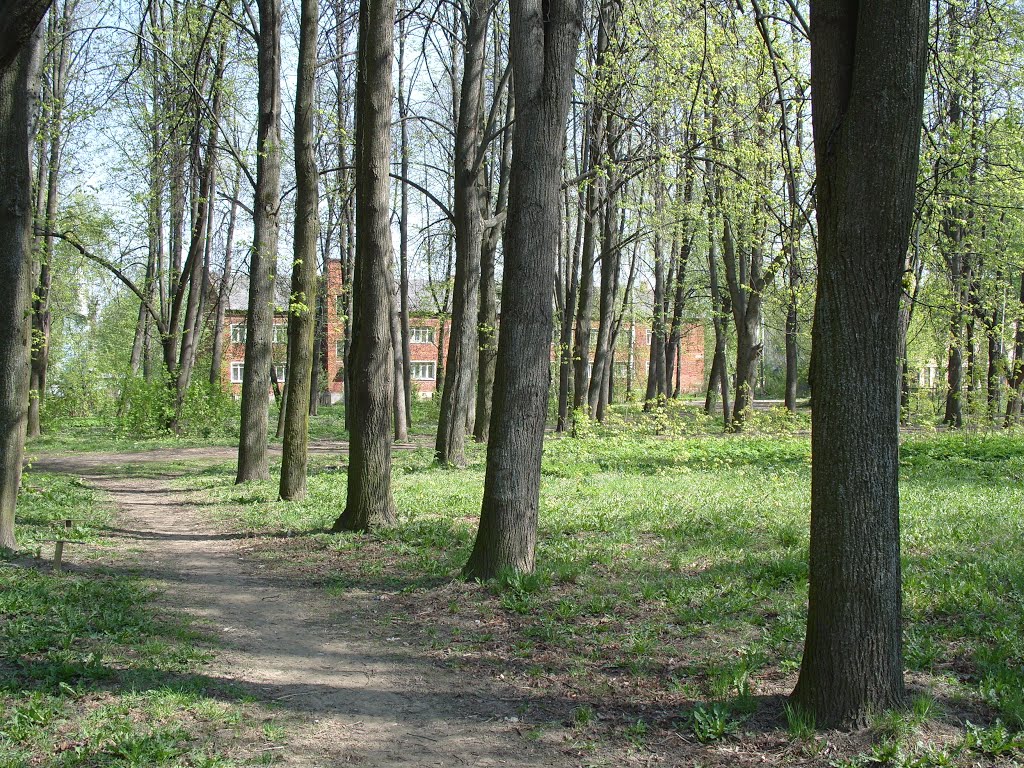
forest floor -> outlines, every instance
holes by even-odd
[[[0,590],[0,768],[175,766],[211,768],[258,765],[756,766],[1007,766],[1024,764],[1024,522],[1024,433],[992,432],[908,435],[901,458],[907,708],[875,715],[870,730],[851,735],[816,731],[806,715],[785,706],[799,667],[806,603],[810,452],[803,425],[768,414],[759,433],[723,438],[673,419],[584,426],[575,438],[550,438],[545,445],[537,574],[480,584],[458,578],[472,543],[483,480],[484,450],[473,445],[464,470],[438,468],[424,437],[396,451],[392,476],[400,523],[367,537],[327,532],[345,500],[345,461],[342,435],[321,435],[312,448],[308,499],[287,503],[276,500],[276,480],[234,486],[234,448],[157,445],[149,451],[85,452],[76,437],[62,455],[56,443],[36,448],[19,514],[22,542],[48,553],[62,517],[82,514],[83,546],[69,545],[65,575],[51,575],[44,561],[0,562],[0,583],[12,578],[13,590]]]
[[[112,554],[130,554],[140,575],[161,588],[156,607],[163,611],[183,611],[217,640],[213,661],[203,666],[202,675],[212,681],[227,681],[269,707],[258,713],[277,738],[248,756],[260,762],[309,767],[355,764],[377,766],[564,766],[566,757],[552,745],[524,739],[517,712],[523,701],[514,692],[487,679],[463,676],[436,663],[401,636],[387,631],[387,596],[372,590],[350,591],[340,600],[243,555],[246,534],[227,533],[167,481],[176,474],[173,462],[199,464],[234,458],[232,449],[185,448],[133,453],[101,453],[39,458],[32,467],[34,472],[71,474],[102,493],[115,510],[114,524],[106,531],[119,546]],[[338,454],[339,444],[319,443],[313,451]],[[251,751],[237,744],[227,754]],[[75,562],[74,544],[65,561]],[[114,558],[106,568],[120,567]]]

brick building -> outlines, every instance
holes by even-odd
[[[440,377],[438,367],[438,343],[442,343],[446,360],[450,329],[450,323],[442,324],[439,317],[414,309],[409,320],[411,376],[414,393],[421,397],[429,397],[436,390]],[[332,259],[328,264],[326,285],[327,289],[326,360],[321,362],[325,369],[327,384],[325,389],[333,403],[342,399],[343,385],[342,367],[344,332],[344,307],[340,261]],[[617,340],[614,367],[614,388],[617,401],[629,387],[642,396],[646,384],[650,353],[651,332],[649,325],[625,320]],[[244,361],[245,327],[248,287],[244,278],[239,278],[230,292],[225,317],[223,345],[222,381],[233,393],[240,393]],[[705,375],[704,356],[705,344],[703,327],[695,325],[683,330],[679,375],[681,392],[688,394],[703,390]],[[277,378],[282,384],[286,377],[287,314],[282,311],[275,313],[273,357]],[[277,307],[286,307],[289,302],[289,283],[279,278],[277,289]],[[595,327],[591,334],[593,350],[597,332]],[[427,305],[425,301],[413,301],[414,307]],[[553,348],[552,360],[558,356]]]

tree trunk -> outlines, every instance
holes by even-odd
[[[669,334],[668,347],[666,351],[666,371],[670,380],[674,374],[676,382],[672,394],[673,399],[680,397],[681,363],[682,320],[687,298],[685,290],[688,262],[693,249],[693,230],[688,228],[684,232],[677,260],[674,281],[674,292],[671,323]]]
[[[502,329],[499,337],[493,405],[481,517],[474,548],[464,570],[466,577],[488,579],[504,571],[532,572],[534,568],[542,450],[550,380],[550,351],[553,311],[551,292],[555,279],[560,228],[560,187],[567,115],[582,20],[581,0],[511,0],[510,47],[516,108],[502,289]]]
[[[474,437],[478,443],[488,442],[491,416],[497,346],[497,311],[495,273],[497,248],[504,229],[504,222],[492,224],[485,232],[481,250],[480,303],[478,325],[479,336],[478,345],[479,353]],[[495,217],[502,216],[507,211],[509,167],[511,157],[511,130],[506,128],[503,134],[499,163],[499,177],[497,197],[494,212]],[[514,99],[510,92],[507,96],[505,126],[511,125],[514,115]]]
[[[715,339],[715,349],[710,373],[704,411],[710,416],[714,408],[714,402],[717,395],[716,386],[720,392],[723,414],[723,425],[726,430],[731,429],[730,390],[727,357],[728,320],[731,312],[723,295],[718,278],[718,262],[716,232],[713,212],[709,208],[709,247],[708,254],[709,276],[712,304],[712,314]]]
[[[665,396],[665,365],[666,361],[665,340],[665,310],[666,290],[665,261],[661,236],[656,232],[654,246],[654,276],[650,354],[648,369],[648,378],[645,396],[645,410],[649,410],[654,402],[661,396]]]
[[[400,19],[399,24],[398,91],[398,104],[400,124],[400,163],[402,180],[400,184],[400,215],[399,220],[400,238],[399,261],[399,292],[400,336],[395,337],[395,343],[401,342],[402,380],[402,390],[404,397],[406,431],[412,423],[412,392],[409,305],[410,294],[409,271],[409,186],[407,182],[410,171],[410,145],[408,127],[410,116],[405,86],[405,19]]]
[[[393,408],[394,434],[396,442],[408,442],[409,438],[407,414],[407,400],[405,386],[405,378],[403,373],[405,366],[403,353],[402,330],[401,296],[397,293],[401,290],[396,286],[397,291],[392,293],[390,317],[392,342],[394,378],[394,404]]]
[[[257,172],[254,211],[254,240],[250,260],[249,298],[246,325],[245,361],[241,398],[241,422],[236,483],[269,479],[267,445],[268,411],[275,291],[281,163],[280,144],[280,63],[281,9],[280,0],[259,0],[258,83]]]
[[[211,385],[220,387],[222,381],[224,316],[228,298],[232,276],[232,271],[234,236],[238,205],[237,201],[240,189],[240,172],[236,172],[225,240],[223,275],[219,286],[213,326],[213,341],[209,379]]]
[[[1013,368],[1008,380],[1009,396],[1006,413],[1005,426],[1009,427],[1021,421],[1022,407],[1022,400],[1024,400],[1024,270],[1022,270],[1020,281],[1020,290],[1018,312],[1014,344]]]
[[[590,345],[593,304],[593,282],[600,218],[603,210],[606,185],[603,168],[605,159],[605,131],[607,121],[603,103],[599,97],[595,97],[590,105],[591,114],[588,129],[587,161],[584,170],[592,176],[587,183],[583,209],[584,227],[573,352],[574,367],[573,384],[573,411],[588,407],[591,371],[590,366]],[[599,8],[598,31],[594,69],[599,72],[605,66],[613,28],[616,24],[621,5],[617,0],[603,0]]]
[[[279,496],[284,500],[299,500],[306,496],[309,427],[310,381],[313,371],[313,349],[317,302],[317,250],[319,235],[319,179],[316,154],[315,112],[315,82],[319,17],[318,0],[301,0],[294,139],[296,184],[295,229],[293,247],[294,254],[289,311],[284,430]]]
[[[791,288],[788,296],[785,326],[786,375],[785,382],[785,408],[791,413],[795,413],[797,408],[797,402],[799,347],[798,342],[799,320],[797,294],[794,286],[795,275],[791,272],[790,284]]]
[[[599,321],[597,339],[587,396],[588,412],[597,417],[602,394],[606,386],[605,376],[607,369],[618,279],[620,249],[616,237],[616,227],[618,219],[618,203],[617,182],[613,164],[608,173],[609,179],[606,199],[601,254],[601,277],[599,303]],[[615,161],[614,138],[615,116],[609,112],[607,129],[608,137],[608,159],[612,165]]]
[[[1,54],[10,41],[0,35],[0,104],[0,216],[0,549],[15,549],[14,516],[21,475],[27,420],[30,359],[31,257],[32,242],[31,151],[34,134],[35,101],[38,91],[41,33],[37,30],[34,37],[29,37],[13,62],[5,61]]]
[[[202,304],[207,287],[209,248],[211,234],[208,228],[212,220],[210,212],[214,204],[216,177],[217,127],[221,104],[220,84],[225,66],[225,48],[222,44],[215,68],[213,83],[214,97],[204,159],[198,171],[201,177],[195,199],[189,249],[182,277],[182,291],[187,281],[188,296],[176,369],[172,369],[171,381],[174,409],[169,426],[172,432],[178,433],[185,400],[190,383],[201,331]],[[194,156],[199,157],[199,132],[197,126]],[[177,316],[178,297],[175,295],[173,314]],[[170,327],[175,330],[178,326],[176,321]]]
[[[950,427],[960,429],[963,425],[963,365],[962,350],[959,339],[963,320],[961,311],[958,307],[953,310],[953,315],[950,325],[950,345],[947,369],[947,389],[944,419],[944,423]]]
[[[904,262],[911,230],[918,165],[927,46],[928,0],[816,0],[811,7],[811,78],[818,195],[819,250],[818,289],[812,335],[811,383],[813,388],[810,586],[805,650],[793,701],[812,713],[818,727],[866,727],[869,714],[900,706],[904,695],[902,648],[898,473],[898,319]]]
[[[356,210],[357,244],[355,290],[357,303],[352,355],[351,424],[346,508],[334,524],[333,531],[364,531],[395,524],[396,512],[390,485],[392,436],[391,425],[394,380],[391,325],[392,277],[392,250],[390,220],[390,184],[393,36],[396,0],[361,0],[359,14],[358,73],[356,87]]]
[[[476,409],[474,432],[474,437],[477,442],[484,443],[488,442],[497,346],[497,311],[495,289],[495,273],[497,242],[501,234],[501,226],[496,226],[486,233],[481,250],[480,301],[478,324],[478,363]]]
[[[460,466],[465,464],[465,439],[475,390],[478,359],[478,325],[482,238],[483,234],[481,169],[482,165],[482,139],[481,112],[483,107],[484,63],[487,44],[487,26],[490,4],[487,0],[470,0],[455,146],[454,181],[454,211],[456,259],[450,338],[435,449],[436,460],[443,466]]]
[[[48,233],[55,231],[58,208],[58,182],[60,177],[63,143],[63,119],[70,48],[69,36],[75,5],[74,0],[65,0],[59,21],[54,17],[49,33],[50,44],[55,50],[55,64],[52,69],[50,91],[51,104],[47,128],[49,156],[45,164],[47,169],[46,200],[44,228]],[[46,388],[51,320],[49,296],[52,279],[51,265],[54,252],[54,235],[45,234],[39,276],[33,298],[32,327],[32,345],[30,379],[30,398],[28,418],[28,436],[35,437],[41,434],[40,412],[46,395]]]

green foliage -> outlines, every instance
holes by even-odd
[[[173,392],[164,381],[147,381],[138,377],[126,376],[122,381],[120,397],[114,417],[119,432],[125,436],[152,437],[167,434],[175,411]],[[192,383],[186,394],[178,426],[178,434],[182,436],[207,437],[219,437],[235,435],[238,430],[238,403],[220,387],[204,381]]]
[[[967,732],[963,744],[964,749],[981,753],[993,757],[1024,752],[1024,735],[1010,731],[1002,721],[998,720],[990,727],[982,727],[967,723]]]
[[[701,743],[706,743],[720,740],[737,731],[739,723],[726,705],[715,703],[707,706],[699,704],[693,708],[689,714],[689,724],[694,735]]]
[[[787,723],[787,729],[791,737],[806,741],[814,738],[816,727],[813,713],[796,704],[788,702],[784,705],[784,711]]]

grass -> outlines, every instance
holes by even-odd
[[[907,679],[913,693],[905,710],[878,713],[866,738],[815,737],[813,718],[783,706],[796,677],[802,646],[806,605],[810,455],[806,415],[758,414],[744,436],[721,436],[717,422],[672,404],[647,417],[634,408],[619,409],[608,425],[582,423],[578,438],[550,437],[544,455],[537,574],[508,575],[487,585],[466,584],[457,577],[471,547],[482,493],[485,450],[471,445],[465,470],[438,469],[428,448],[397,452],[392,475],[400,525],[368,537],[325,533],[343,507],[346,476],[342,456],[314,455],[307,500],[295,503],[276,502],[277,480],[234,487],[232,466],[182,459],[165,468],[191,472],[177,484],[230,530],[287,535],[247,541],[252,556],[341,598],[353,590],[387,594],[386,633],[401,636],[462,674],[501,676],[527,699],[540,690],[549,704],[522,713],[527,733],[546,733],[552,718],[566,724],[582,755],[618,748],[667,755],[694,748],[689,762],[703,763],[708,750],[737,743],[776,764],[942,766],[1024,761],[1024,526],[1024,433],[916,431],[903,439],[901,492]],[[344,437],[340,408],[323,408],[312,429],[318,440]],[[430,404],[418,404],[419,429],[430,431]]]
[[[262,538],[254,547],[255,554],[342,597],[349,589],[373,589],[392,594],[391,630],[413,636],[452,666],[477,673],[510,674],[526,688],[542,684],[575,703],[563,717],[590,738],[595,732],[654,749],[672,731],[686,732],[705,743],[744,738],[747,729],[796,743],[809,741],[814,726],[802,712],[783,713],[782,698],[794,684],[802,647],[806,603],[810,452],[803,429],[736,437],[654,434],[623,421],[611,441],[605,427],[586,439],[550,438],[544,456],[537,573],[479,586],[461,584],[457,575],[470,550],[482,492],[484,451],[474,446],[466,470],[437,469],[428,449],[401,452],[394,461],[394,492],[401,520],[396,528],[365,537],[324,533],[342,509],[345,467],[322,458],[311,478],[309,499],[295,504],[275,501],[275,482],[234,487],[226,474],[201,477],[198,493],[231,528],[289,534],[283,538]],[[1019,620],[1024,597],[1024,436],[1019,433],[923,434],[908,436],[903,445],[901,491],[908,678],[914,688],[929,690],[905,712],[884,714],[874,729],[873,755],[895,747],[907,766],[933,748],[960,765],[1002,748],[1018,757],[1016,734],[1024,729],[1024,627]],[[967,719],[997,733],[986,741],[968,729]]]
[[[249,743],[259,742],[246,722],[254,717],[246,695],[202,674],[214,651],[211,640],[182,617],[157,606],[155,588],[129,573],[96,565],[56,575],[37,561],[23,560],[0,562],[0,734],[0,768],[191,766],[209,768],[248,765]],[[34,473],[26,476],[19,502],[18,540],[29,550],[39,547],[58,530],[94,553],[104,553],[102,534],[111,519],[94,492],[72,478]],[[62,528],[65,518],[73,518],[76,526],[69,533]]]

